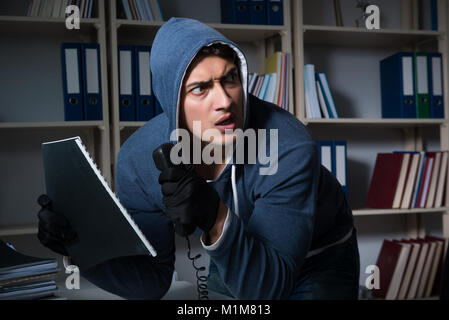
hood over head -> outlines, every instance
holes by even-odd
[[[181,87],[188,67],[198,52],[202,47],[211,45],[215,43],[220,43],[228,45],[236,52],[240,62],[240,75],[243,88],[243,110],[244,128],[246,127],[247,119],[247,78],[248,72],[246,59],[242,51],[231,41],[214,29],[196,20],[185,18],[170,18],[159,30],[152,45],[150,63],[154,93],[169,121],[169,128],[170,132],[178,127],[179,121],[179,110]]]

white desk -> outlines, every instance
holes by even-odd
[[[80,283],[80,289],[76,289],[70,290],[65,287],[65,279],[62,278],[57,281],[58,290],[55,294],[60,297],[70,300],[123,300],[123,298],[103,290],[97,287],[85,279],[81,278]],[[161,300],[198,300],[197,286],[187,281],[173,281],[172,284],[167,293]],[[208,297],[212,300],[230,300],[231,298],[227,296],[214,292],[209,291]]]

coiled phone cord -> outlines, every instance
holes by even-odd
[[[191,248],[190,241],[188,236],[186,236],[187,243],[188,247],[188,257],[192,262],[193,267],[196,271],[197,284],[198,298],[200,300],[209,300],[207,287],[207,283],[208,277],[205,275],[201,275],[198,273],[205,271],[206,269],[204,266],[200,267],[196,266],[195,261],[195,260],[199,259],[202,255],[198,253],[195,257],[191,257]]]

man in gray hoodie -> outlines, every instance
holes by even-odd
[[[160,28],[153,43],[151,55],[151,67],[154,92],[165,113],[150,120],[124,143],[119,153],[117,165],[116,188],[118,197],[157,251],[157,257],[142,256],[124,257],[107,261],[84,272],[83,276],[104,289],[127,298],[161,298],[168,290],[174,267],[174,230],[181,235],[187,234],[180,226],[191,226],[200,239],[204,250],[210,255],[209,288],[240,299],[357,299],[359,277],[359,256],[352,214],[343,190],[333,175],[320,165],[317,147],[304,125],[288,112],[273,104],[262,101],[247,92],[247,60],[237,45],[212,28],[192,19],[172,18]],[[275,169],[268,168],[258,159],[253,163],[238,161],[235,152],[223,153],[220,161],[209,164],[204,161],[159,171],[152,159],[153,151],[160,145],[169,141],[180,143],[176,130],[186,130],[190,139],[200,138],[199,151],[202,156],[212,137],[214,144],[224,147],[239,140],[233,131],[237,129],[259,131],[276,132],[280,141],[256,136],[256,150],[271,150],[271,143],[277,143]],[[45,234],[52,233],[42,227],[39,231],[45,245]],[[250,150],[250,143],[243,141],[242,145]],[[195,147],[188,160],[195,158]]]

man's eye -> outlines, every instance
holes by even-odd
[[[224,77],[224,82],[229,83],[233,83],[237,81],[237,77],[238,77],[236,72],[231,72]]]
[[[200,96],[204,95],[207,91],[209,89],[210,85],[206,84],[204,85],[200,85],[190,90],[190,94],[191,93],[195,95]]]
[[[235,80],[236,76],[236,74],[234,73],[230,73],[225,77],[225,81],[229,82],[233,82]]]
[[[196,87],[191,90],[192,93],[197,94],[202,94],[200,93],[204,92],[204,88],[199,86],[200,87]]]

